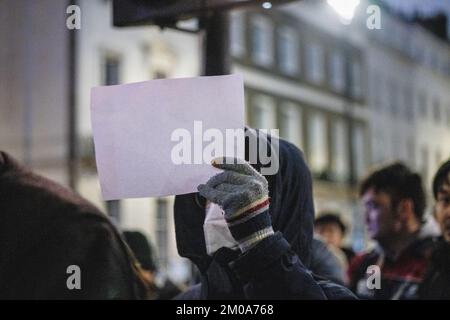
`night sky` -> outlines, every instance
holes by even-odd
[[[448,38],[450,38],[450,0],[381,0],[384,2],[395,10],[403,13],[409,16],[413,16],[415,12],[420,13],[420,15],[427,16],[433,15],[439,12],[445,12],[447,15],[447,30]]]
[[[403,12],[407,14],[413,14],[415,10],[425,14],[432,14],[441,11],[445,11],[450,16],[450,0],[381,0],[393,8],[397,10],[401,10]]]

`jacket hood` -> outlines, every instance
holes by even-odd
[[[269,184],[269,196],[271,200],[269,209],[274,230],[281,232],[305,265],[309,265],[313,230],[314,208],[312,194],[312,181],[310,172],[303,157],[303,153],[294,145],[284,140],[266,135],[252,129],[246,129],[246,160],[249,161],[249,149],[248,136],[259,134],[268,146],[268,150],[277,142],[279,149],[278,157],[279,163],[279,169],[276,174],[265,176]],[[204,272],[208,267],[212,259],[206,252],[205,242],[203,230],[203,224],[205,216],[205,200],[196,193],[176,196],[174,209],[177,246],[180,255],[189,259],[196,264],[200,271]],[[251,165],[259,171],[263,165],[258,157],[257,163]]]

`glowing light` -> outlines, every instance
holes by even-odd
[[[272,7],[272,6],[271,2],[264,2],[262,5],[263,8],[266,9],[271,9]]]
[[[343,22],[351,23],[350,22],[354,15],[356,8],[360,3],[360,0],[327,0],[327,2],[339,15],[343,20]]]

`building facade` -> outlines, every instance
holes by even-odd
[[[378,30],[365,30],[369,81],[368,87],[370,93],[368,103],[371,115],[370,128],[373,165],[395,160],[403,161],[422,174],[427,190],[431,189],[431,180],[440,163],[450,157],[450,96],[447,89],[450,85],[450,43],[437,37],[416,23],[405,21],[382,8],[382,28]]]
[[[143,81],[159,78],[170,78],[198,76],[200,72],[201,46],[200,36],[166,29],[162,31],[155,27],[117,28],[112,26],[112,2],[101,0],[80,0],[78,4],[82,13],[82,27],[77,32],[77,64],[76,85],[80,163],[77,190],[85,197],[89,199],[111,216],[121,230],[137,230],[143,232],[155,246],[160,270],[168,275],[175,281],[184,281],[190,277],[190,262],[178,256],[175,239],[173,215],[173,205],[174,197],[133,199],[103,202],[95,164],[90,114],[90,89],[95,86],[110,85]]]
[[[44,0],[39,2],[17,1],[0,1],[0,149],[7,152],[36,171],[64,184],[69,183],[67,158],[68,150],[68,111],[70,71],[69,67],[69,32],[65,26],[65,17],[66,3]]]
[[[347,35],[337,18],[332,15],[336,28],[326,28],[309,17],[313,16],[319,21],[331,13],[326,11],[327,7],[311,3],[294,3],[281,9],[273,10],[236,11],[231,14],[231,44],[233,59],[233,72],[243,74],[246,88],[247,110],[247,121],[250,126],[258,128],[279,128],[280,136],[296,144],[304,153],[314,177],[314,195],[316,212],[332,210],[341,213],[344,219],[351,225],[358,210],[355,183],[365,174],[369,161],[368,112],[366,102],[366,80],[367,76],[364,51],[357,41]],[[355,231],[354,238],[361,248],[364,244],[364,232]]]
[[[316,212],[331,210],[339,212],[347,223],[353,226],[349,241],[357,251],[367,246],[362,211],[358,205],[357,184],[370,167],[392,161],[401,160],[422,173],[427,188],[439,163],[450,156],[450,48],[448,44],[418,25],[404,20],[381,7],[381,30],[371,30],[366,27],[368,1],[362,1],[353,22],[346,26],[324,1],[305,0],[269,10],[232,11],[230,20],[232,72],[244,75],[246,98],[246,121],[250,127],[279,130],[280,136],[292,142],[302,150],[313,174]],[[38,3],[27,1],[0,1],[0,22],[8,27],[0,27],[0,98],[0,149],[8,151],[36,170],[63,184],[69,184],[68,160],[69,146],[70,78],[74,81],[77,138],[79,155],[77,191],[111,215],[121,230],[141,230],[156,245],[160,267],[177,282],[189,279],[191,266],[188,261],[179,257],[176,248],[173,219],[173,197],[154,199],[133,199],[105,203],[102,199],[95,165],[90,116],[90,89],[95,86],[119,84],[162,78],[199,76],[202,68],[202,35],[152,27],[112,28],[111,0],[78,0],[81,11],[81,30],[68,31],[66,27],[66,4],[62,1],[42,0]],[[70,32],[75,38],[75,71],[70,69]]]

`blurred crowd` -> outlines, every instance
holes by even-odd
[[[423,227],[427,196],[420,176],[401,163],[394,163],[371,171],[359,185],[359,194],[368,234],[376,245],[369,250],[357,253],[343,243],[348,228],[340,212],[314,212],[311,175],[301,151],[292,144],[280,139],[279,144],[280,169],[276,175],[264,176],[259,173],[263,163],[252,165],[236,158],[232,164],[219,158],[212,164],[223,171],[198,187],[199,192],[176,196],[174,212],[177,246],[180,256],[190,259],[196,270],[196,285],[181,287],[164,277],[156,262],[154,247],[142,233],[133,230],[120,232],[102,212],[74,192],[26,169],[5,152],[0,152],[0,298],[5,299],[358,299],[450,299],[450,160],[442,164],[433,179],[433,213],[441,232],[440,236],[429,234]],[[75,288],[69,285],[71,277],[68,266],[79,266],[80,285]]]

